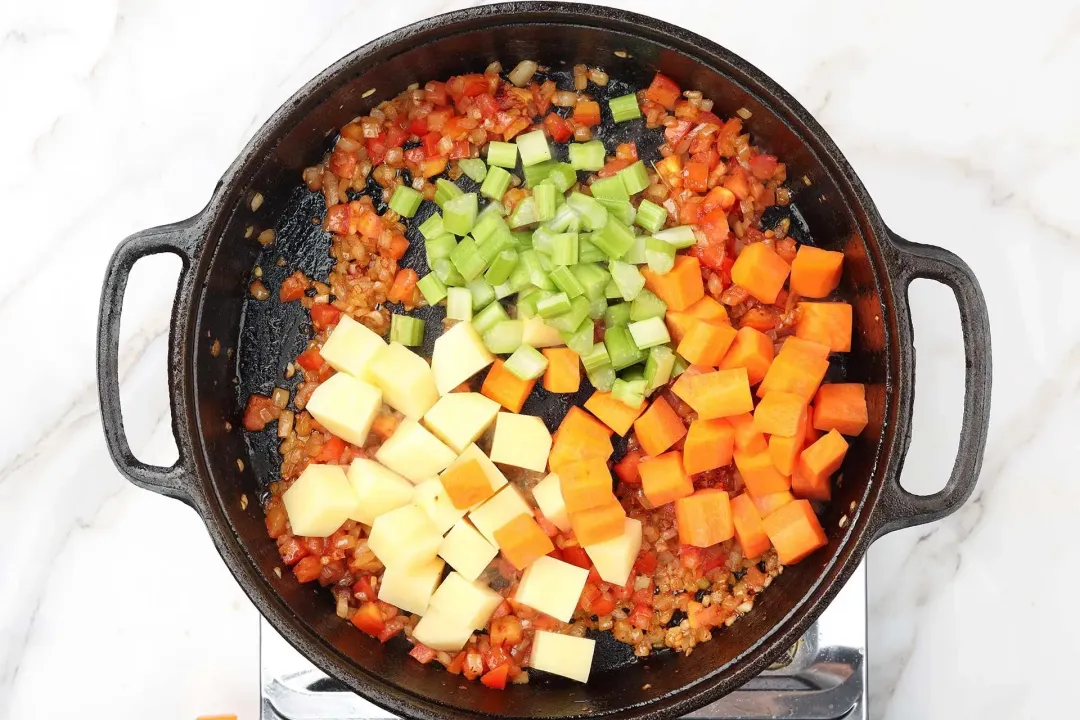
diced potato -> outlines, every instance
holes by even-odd
[[[495,358],[486,348],[482,339],[470,322],[465,321],[457,323],[435,341],[432,358],[431,368],[439,394],[444,395],[449,393],[456,387],[491,364]]]
[[[353,460],[346,475],[357,496],[358,506],[349,519],[369,525],[373,523],[376,517],[405,505],[412,501],[415,489],[412,483],[391,470],[370,459],[362,458]]]
[[[448,471],[458,465],[466,463],[472,460],[476,460],[487,477],[490,483],[492,491],[496,492],[506,485],[508,481],[505,476],[480,448],[474,444],[470,444],[446,470]]]
[[[465,448],[476,441],[490,427],[499,411],[500,404],[479,393],[455,393],[444,395],[424,417],[424,424],[441,440],[457,453],[463,452]]]
[[[383,401],[409,418],[418,420],[434,406],[439,396],[431,369],[424,359],[399,343],[394,342],[379,351],[369,363],[369,372],[374,384],[382,390]]]
[[[466,518],[458,521],[444,538],[438,550],[438,555],[467,580],[476,580],[483,572],[498,553],[497,547],[490,543]]]
[[[378,449],[375,459],[415,484],[435,476],[449,466],[456,458],[456,454],[416,421],[407,417],[399,425],[392,436]]]
[[[545,631],[536,631],[530,662],[531,667],[578,681],[583,683],[587,682],[590,674],[595,647],[595,640]]]
[[[543,556],[534,561],[524,572],[515,596],[516,601],[564,622],[569,622],[572,617],[588,578],[589,571],[585,569],[548,556]]]
[[[552,444],[552,438],[542,420],[534,416],[500,412],[496,419],[495,429],[490,456],[492,461],[540,472],[545,471]]]
[[[512,485],[506,485],[494,496],[469,514],[469,519],[478,531],[493,545],[499,547],[494,535],[496,531],[521,514],[527,514],[532,515],[532,510],[516,487]]]
[[[327,537],[335,532],[357,509],[357,497],[342,468],[338,466],[318,464],[311,464],[303,471],[300,476],[283,494],[282,499],[295,535],[315,537]]]
[[[383,394],[379,389],[346,373],[337,373],[316,388],[306,405],[307,411],[331,433],[354,445],[363,446],[367,440],[372,423],[382,404]]]
[[[368,370],[371,361],[377,352],[386,346],[386,342],[377,334],[362,324],[357,322],[344,313],[320,350],[320,355],[334,369],[369,383],[373,382]]]
[[[455,507],[439,478],[432,478],[424,481],[415,487],[413,502],[424,510],[441,535],[445,534],[458,521],[465,516],[466,510],[460,510]]]
[[[610,540],[583,547],[604,581],[616,585],[625,585],[641,548],[642,540],[642,525],[640,521],[632,518],[626,518],[623,534]]]
[[[565,341],[558,330],[549,326],[540,316],[534,316],[524,321],[522,343],[537,348],[555,347],[565,345]]]
[[[431,598],[430,605],[446,616],[456,625],[464,625],[476,630],[483,629],[494,611],[503,602],[503,597],[482,582],[469,580],[456,572],[451,572],[442,583]]]
[[[533,496],[544,517],[562,531],[568,533],[571,529],[571,523],[562,493],[560,477],[555,473],[551,473],[532,489]]]
[[[430,600],[440,580],[445,564],[440,558],[434,558],[421,565],[410,567],[399,566],[395,567],[387,567],[381,579],[378,592],[379,600],[396,606],[407,612],[423,616],[428,610]]]
[[[454,653],[460,651],[468,641],[472,634],[472,629],[466,626],[454,622],[443,612],[431,606],[414,628],[413,635],[415,639],[433,650]]]
[[[424,564],[435,558],[443,536],[431,521],[426,512],[417,505],[409,504],[377,517],[372,526],[368,540],[369,548],[383,564],[389,567],[416,567]]]

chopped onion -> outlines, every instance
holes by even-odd
[[[560,107],[572,107],[577,104],[577,94],[569,91],[557,91],[553,96],[553,104]]]
[[[287,389],[275,387],[271,394],[271,398],[274,405],[280,409],[283,409],[287,407],[289,399],[289,392]]]
[[[266,246],[274,242],[275,236],[275,232],[271,228],[263,231],[257,236],[257,240],[261,245]]]
[[[597,68],[591,68],[589,71],[589,79],[595,84],[602,87],[607,85],[609,81],[609,74]]]
[[[588,71],[586,66],[582,64],[574,65],[573,72],[574,86],[576,91],[582,91],[586,89],[588,81]]]
[[[521,62],[509,73],[508,78],[511,83],[518,87],[525,87],[531,80],[539,67],[536,62],[530,60],[526,60]]]
[[[283,410],[279,417],[277,427],[277,434],[280,439],[287,438],[292,431],[294,420],[294,415],[293,411],[287,410]]]
[[[485,74],[502,74],[503,69],[500,61],[494,61],[488,65],[485,71]]]

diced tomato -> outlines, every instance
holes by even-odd
[[[417,642],[408,654],[422,664],[426,664],[435,659],[437,652],[434,650],[421,643]]]
[[[345,449],[345,442],[336,436],[331,436],[327,442],[322,447],[318,455],[313,458],[313,462],[318,463],[337,463]]]
[[[340,178],[351,178],[357,166],[357,155],[353,152],[347,152],[343,150],[336,149],[331,153],[328,164],[328,167],[333,174]]]
[[[353,584],[351,589],[354,597],[362,602],[373,602],[377,599],[371,583],[371,578],[368,576],[362,576]]]
[[[736,117],[730,119],[723,124],[717,138],[717,149],[721,156],[726,158],[730,158],[736,156],[736,151],[734,141],[742,132],[742,120]]]
[[[573,113],[573,119],[576,124],[587,126],[595,126],[601,124],[601,115],[599,103],[595,101],[583,101],[579,100],[575,106]]]
[[[563,548],[563,558],[566,562],[581,568],[587,569],[591,567],[591,562],[585,550],[579,546],[575,545],[573,546],[567,546]]]
[[[621,586],[614,586],[612,593],[614,598],[619,601],[629,600],[632,596],[634,592],[633,587],[633,579],[632,577],[628,579],[627,583]]]
[[[421,165],[426,160],[427,154],[423,147],[415,147],[404,152],[404,158],[407,163],[414,165]]]
[[[635,142],[631,141],[632,142],[619,144],[616,149],[616,157],[633,163],[639,160],[639,158]]]
[[[474,680],[482,675],[484,671],[483,655],[479,652],[474,650],[468,650],[463,663],[462,671],[466,678],[470,680]]]
[[[510,656],[505,646],[492,644],[488,647],[484,653],[485,668],[490,671],[510,662]],[[482,642],[479,649],[484,650]]]
[[[405,130],[396,126],[390,126],[386,133],[385,142],[388,148],[392,148],[401,147],[409,139],[409,133]]]
[[[721,271],[726,255],[726,250],[724,244],[711,242],[697,243],[686,251],[688,255],[698,258],[700,263],[704,266],[715,271]]]
[[[442,137],[441,133],[433,131],[423,136],[422,141],[424,150],[426,157],[437,157],[439,154],[438,145]]]
[[[482,74],[468,74],[452,79],[450,86],[451,95],[455,94],[454,89],[460,87],[455,97],[473,97],[488,92],[489,86],[488,78]]]
[[[462,670],[466,655],[465,651],[461,651],[453,658],[450,664],[445,667],[448,673],[455,675],[459,675],[462,671]]]
[[[693,152],[691,156],[691,161],[700,163],[706,166],[710,172],[718,166],[720,162],[720,156],[709,144],[705,149],[699,152]]]
[[[505,689],[509,672],[510,664],[507,662],[490,671],[481,677],[481,682],[486,686],[493,689]]]
[[[701,112],[699,108],[684,99],[676,102],[674,113],[675,117],[688,120],[697,124]]]
[[[636,561],[634,566],[638,573],[651,576],[655,572],[657,565],[657,557],[655,552],[651,550],[645,550],[640,553]]]
[[[445,83],[436,81],[427,82],[424,88],[424,100],[435,105],[448,105],[448,97]]]
[[[465,116],[451,117],[445,124],[442,130],[442,135],[456,141],[466,139],[470,131],[477,127],[478,123],[475,119]]]
[[[381,217],[371,208],[364,206],[356,222],[356,228],[357,232],[366,237],[374,239],[379,237],[385,227]]]
[[[337,234],[348,234],[350,222],[350,212],[349,205],[345,204],[339,204],[330,207],[327,211],[326,220],[327,229],[331,232]]]
[[[556,142],[565,142],[569,140],[573,133],[565,119],[555,113],[549,113],[545,118],[543,123],[545,131]]]
[[[698,224],[701,230],[711,243],[715,243],[723,247],[727,240],[730,229],[725,211],[719,208],[716,208],[705,214],[700,220]]]
[[[693,570],[698,568],[702,565],[703,559],[703,555],[701,549],[694,546],[685,545],[681,545],[678,553],[681,563],[685,568]]]
[[[578,604],[584,612],[600,616],[609,615],[615,608],[615,601],[603,594],[597,584],[589,582],[585,586]]]
[[[310,555],[316,556],[320,556],[324,554],[326,549],[326,538],[316,537],[303,537],[302,541]]]
[[[293,566],[309,554],[307,550],[301,542],[295,536],[291,536],[279,544],[278,551],[284,563],[288,566]]]
[[[499,111],[499,107],[494,98],[491,94],[485,92],[475,97],[475,105],[479,108],[482,118],[494,117]]]
[[[362,631],[374,637],[378,637],[379,633],[386,627],[380,610],[374,602],[365,602],[352,617],[351,621],[353,625]]]
[[[648,628],[653,617],[653,611],[650,605],[637,604],[629,616],[629,621],[635,627],[644,630]]]
[[[296,271],[283,282],[279,292],[279,300],[284,303],[298,300],[304,296],[309,282],[302,272]]]
[[[256,432],[263,430],[268,423],[278,419],[281,411],[273,402],[271,398],[266,396],[254,394],[249,397],[242,422],[246,430]]]
[[[444,157],[437,157],[425,160],[421,165],[421,173],[426,180],[440,174],[445,171],[448,164],[448,159]]]
[[[502,617],[504,617],[513,613],[513,609],[511,604],[508,600],[504,600],[494,611],[491,618],[493,621]]]
[[[749,163],[752,174],[758,179],[763,181],[772,178],[778,166],[778,161],[776,157],[772,155],[762,154],[752,156]]]
[[[471,147],[468,140],[459,140],[454,142],[453,146],[449,155],[450,159],[457,159],[468,158],[471,154]]]
[[[687,617],[692,628],[713,627],[719,625],[723,622],[723,612],[720,604],[713,604],[706,608],[699,602],[693,601],[688,604]]]
[[[523,638],[523,627],[521,622],[515,615],[507,615],[491,620],[490,635],[492,644],[499,645],[513,646],[519,643]]]
[[[624,159],[614,158],[606,163],[597,174],[602,178],[612,177],[617,174],[620,170],[630,166],[632,163]]]
[[[327,303],[319,303],[312,305],[310,312],[312,319],[312,324],[317,331],[323,330],[338,323],[342,314],[339,309]]]
[[[316,347],[310,347],[298,356],[297,363],[306,370],[313,372],[318,372],[325,362],[321,355],[320,350]]]
[[[693,123],[688,120],[678,120],[676,123],[665,128],[665,138],[668,143],[673,146],[678,145],[687,135],[693,126]]]
[[[382,163],[389,148],[385,141],[385,134],[381,133],[378,137],[372,138],[368,138],[365,143],[368,153],[373,165],[377,165]]]
[[[620,481],[629,485],[639,485],[641,481],[639,470],[639,465],[643,456],[643,452],[639,450],[635,450],[627,453],[614,467],[614,472]]]
[[[446,123],[454,116],[454,112],[452,108],[444,108],[432,111],[427,117],[428,125],[429,132],[441,132],[444,128]]]
[[[636,604],[645,605],[651,607],[654,599],[653,591],[653,583],[650,578],[648,585],[644,588],[635,591],[632,596],[631,600]]]
[[[389,246],[386,253],[388,257],[397,260],[401,259],[406,253],[409,247],[409,241],[402,235],[393,235],[390,240]]]
[[[657,73],[649,87],[645,93],[645,97],[650,100],[663,106],[669,110],[673,110],[677,101],[681,95],[681,89],[674,81],[660,73]]]
[[[414,118],[408,124],[407,129],[411,136],[422,137],[428,132],[428,120],[426,116]]]
[[[778,318],[776,311],[769,307],[758,306],[750,309],[739,319],[739,327],[750,327],[762,332],[766,332],[776,329]]]
[[[395,278],[387,297],[390,302],[404,302],[412,298],[414,289],[418,281],[418,277],[416,272],[409,268],[399,270]]]
[[[709,169],[705,164],[692,161],[685,164],[683,171],[684,186],[689,190],[696,192],[704,192],[708,190],[708,181]]]
[[[314,581],[318,578],[322,570],[322,564],[319,557],[308,556],[301,559],[293,568],[293,572],[299,583],[306,583]]]
[[[735,197],[733,193],[725,187],[717,186],[710,190],[703,200],[703,210],[707,213],[716,208],[720,208],[726,211],[732,208],[735,202]]]
[[[379,633],[378,638],[381,643],[385,643],[404,629],[407,623],[406,617],[398,616],[391,619],[387,620],[384,629]]]
[[[724,179],[723,186],[734,194],[740,201],[748,198],[750,194],[750,189],[748,180],[744,172],[741,167],[736,165]]]
[[[702,198],[698,197],[691,197],[679,207],[679,214],[680,224],[687,225],[696,225],[702,216]]]
[[[723,120],[715,114],[710,111],[700,111],[698,118],[699,123],[705,123],[714,125],[721,128],[724,124]]]
[[[705,559],[702,565],[702,572],[705,573],[717,568],[723,566],[727,563],[728,557],[727,552],[717,547],[705,549],[704,553]]]

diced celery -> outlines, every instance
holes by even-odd
[[[646,283],[644,278],[635,266],[623,262],[611,261],[608,266],[613,279],[620,291],[623,300],[631,301],[638,295]]]
[[[622,200],[629,200],[629,194],[622,178],[618,174],[612,177],[599,179],[593,182],[590,186],[590,190],[594,198],[604,198]]]
[[[604,290],[605,296],[608,300],[615,299],[622,299],[622,294],[618,286],[612,278],[605,286]]]
[[[551,281],[543,267],[541,260],[542,255],[533,249],[529,249],[520,253],[519,258],[519,264],[524,266],[528,271],[530,283],[537,287],[546,290],[554,290],[555,286]]]
[[[546,135],[541,129],[532,132],[519,135],[516,141],[517,147],[520,153],[523,167],[529,167],[551,159],[552,158],[551,149]]]
[[[632,93],[626,95],[614,98],[609,101],[610,108],[614,121],[618,123],[641,117],[641,112],[636,95]]]
[[[429,273],[418,281],[417,286],[423,295],[425,300],[429,306],[434,306],[447,297],[447,288],[435,273]]]
[[[475,242],[471,237],[465,236],[457,245],[451,253],[449,258],[456,269],[467,282],[471,282],[484,271],[486,264],[479,252]]]
[[[423,237],[427,240],[440,236],[446,233],[443,223],[442,215],[437,212],[433,212],[429,218],[419,225],[418,229]]]
[[[646,256],[649,267],[652,272],[662,275],[668,273],[673,268],[676,248],[664,241],[651,237],[646,240]]]
[[[664,318],[667,308],[666,303],[653,293],[646,289],[642,289],[636,298],[631,302],[630,320],[635,322],[655,317]]]
[[[591,234],[579,234],[579,263],[593,263],[606,260],[607,256],[591,242]]]
[[[571,308],[568,312],[546,319],[548,325],[562,332],[570,332],[578,328],[582,322],[588,317],[589,306],[589,302],[585,297],[581,296],[573,299],[571,302]]]
[[[541,317],[546,319],[561,315],[570,311],[572,306],[568,295],[564,292],[560,292],[555,294],[547,296],[538,301],[536,305],[536,311]]]
[[[602,204],[609,213],[609,214],[628,226],[633,224],[636,217],[636,210],[629,200],[614,199],[606,198],[598,198],[598,202]]]
[[[574,233],[562,233],[555,235],[552,239],[551,261],[556,265],[572,265],[578,263],[578,235],[575,231]]]
[[[422,194],[407,185],[402,185],[397,187],[390,199],[389,208],[403,217],[410,218],[414,216],[419,208],[423,200]]]
[[[554,217],[549,220],[545,223],[545,228],[555,233],[565,232],[577,215],[576,211],[569,205],[564,203],[557,208]]]
[[[581,217],[575,212],[575,213],[566,229],[569,232],[581,232],[583,228],[583,223]],[[564,203],[565,205],[565,198]]]
[[[465,285],[466,281],[454,266],[449,257],[445,257],[436,259],[432,266],[433,271],[439,279],[447,286],[462,287]]]
[[[558,189],[560,193],[564,193],[572,187],[578,180],[575,169],[569,164],[565,163],[558,163],[553,166],[544,182],[551,183]]]
[[[672,378],[680,376],[684,371],[688,369],[689,365],[688,361],[687,361],[676,353],[672,371]]]
[[[478,197],[476,193],[467,193],[446,201],[443,207],[443,220],[446,230],[460,236],[468,235],[475,224],[478,213]]]
[[[486,205],[479,213],[478,220],[483,218],[487,215],[492,214],[498,215],[501,219],[506,217],[506,212],[505,208],[499,200],[495,199],[489,199],[489,201]]]
[[[524,167],[523,171],[525,184],[526,188],[534,188],[546,180],[554,168],[558,163],[554,159],[531,166]]]
[[[484,161],[477,158],[463,158],[458,160],[458,164],[462,171],[476,183],[482,183],[486,177],[487,171],[487,166]]]
[[[604,144],[597,139],[586,143],[573,143],[569,145],[569,153],[570,163],[574,170],[594,171],[602,169],[606,162]]]
[[[512,231],[512,235],[517,243],[519,251],[520,250],[528,249],[532,247],[532,234],[528,231]]]
[[[496,214],[489,214],[485,215],[481,213],[473,227],[470,234],[478,244],[482,246],[487,240],[500,235],[512,240],[509,235],[510,231],[504,219]]]
[[[514,229],[535,223],[539,221],[539,208],[536,200],[533,196],[529,196],[522,199],[515,208],[509,219],[509,226]]]
[[[587,371],[587,376],[590,382],[596,390],[603,392],[610,391],[616,378],[616,374],[614,368],[610,365],[604,365],[592,371]]]
[[[581,217],[587,229],[597,231],[604,229],[609,220],[609,215],[605,208],[594,198],[576,192],[567,197],[567,205],[574,209]]]
[[[647,264],[646,245],[647,237],[643,235],[635,237],[634,243],[621,259],[624,262],[635,265]]]
[[[621,302],[609,306],[605,312],[604,319],[605,328],[609,328],[617,326],[626,326],[631,322],[632,308],[631,303]]]
[[[389,337],[391,342],[397,342],[406,346],[418,346],[423,343],[424,329],[424,320],[406,315],[392,314],[391,319],[391,325]]]
[[[484,277],[485,280],[493,285],[500,285],[508,280],[511,274],[518,262],[518,254],[516,250],[512,249],[503,249],[490,264],[488,269]]]
[[[582,286],[585,294],[591,300],[604,299],[604,288],[610,279],[610,273],[597,265],[583,262],[569,268]]]
[[[649,185],[648,173],[643,161],[639,160],[631,165],[617,172],[617,174],[622,180],[627,192],[632,196],[645,190]]]
[[[457,241],[454,235],[445,231],[444,234],[425,240],[425,250],[429,266],[433,266],[434,261],[440,258],[448,258],[456,246]]]
[[[663,319],[659,317],[652,317],[648,319],[630,323],[627,327],[631,334],[635,343],[640,349],[645,350],[660,345],[667,344],[671,339]]]
[[[452,199],[463,195],[464,191],[451,181],[439,177],[436,182],[436,191],[434,200],[440,208],[444,208],[446,202]]]
[[[511,177],[510,173],[500,167],[495,166],[488,169],[487,175],[480,188],[480,192],[483,196],[497,201],[501,199],[509,188],[511,183]]]
[[[599,248],[612,260],[616,260],[624,256],[632,247],[636,237],[630,227],[610,215],[607,224],[601,232],[594,234],[593,243]]]
[[[610,357],[607,352],[606,346],[602,343],[596,343],[590,352],[580,354],[581,361],[587,372],[591,372],[602,367],[611,365]]]
[[[604,317],[608,306],[607,299],[605,298],[596,298],[592,299],[589,299],[589,306],[588,317],[594,320],[598,320]]]
[[[696,238],[692,226],[679,226],[653,233],[654,238],[665,241],[677,249],[684,249],[693,246],[696,242]]]
[[[493,235],[483,242],[478,244],[478,252],[485,262],[489,264],[502,252],[509,249],[516,251],[517,246],[512,236],[508,230],[504,232],[500,231]]]
[[[573,273],[570,268],[564,265],[560,265],[551,272],[549,276],[556,286],[570,299],[583,295],[585,291],[584,288]]]
[[[550,273],[555,267],[552,262],[549,254],[541,252],[537,252],[537,256],[541,265],[542,270],[546,273]]]
[[[532,234],[532,248],[538,252],[550,256],[553,250],[553,241],[557,233],[544,226],[539,226]]]
[[[492,328],[498,323],[510,319],[505,309],[499,302],[492,302],[477,313],[472,319],[472,323],[477,332],[482,335]]]
[[[523,329],[524,325],[522,320],[503,320],[495,324],[483,334],[483,342],[490,352],[497,354],[511,354],[522,345]]]
[[[637,209],[637,214],[635,219],[635,223],[650,233],[655,233],[661,230],[666,223],[668,215],[667,210],[663,207],[654,203],[647,199],[643,199]]]
[[[645,354],[636,344],[628,329],[622,326],[614,326],[605,330],[604,343],[611,361],[612,367],[617,371],[635,364],[645,359]]]
[[[548,360],[541,352],[528,345],[520,345],[505,362],[505,369],[522,380],[533,380],[543,375],[548,365]]]
[[[495,300],[495,295],[493,287],[482,277],[478,277],[472,281],[468,282],[466,286],[469,290],[472,296],[473,309],[476,310],[486,306]]]
[[[492,141],[488,143],[487,154],[487,161],[489,165],[511,169],[515,167],[517,163],[518,151],[518,146],[512,143],[497,141]]]
[[[448,287],[447,306],[447,318],[454,320],[465,321],[472,319],[472,296],[469,290],[463,287]]]
[[[518,292],[511,282],[508,281],[501,284],[494,286],[494,288],[496,299],[501,300],[511,296]]]
[[[540,301],[554,294],[548,291],[530,287],[519,294],[516,305],[517,309],[517,317],[520,319],[528,319],[538,314],[537,307]]]
[[[646,363],[644,375],[648,383],[647,392],[649,393],[665,385],[670,381],[675,361],[675,354],[669,347],[662,345],[651,348]]]
[[[624,379],[618,378],[613,382],[611,393],[612,398],[619,401],[632,408],[640,408],[645,398],[646,382],[643,380],[628,381]]]
[[[585,355],[593,351],[594,345],[594,330],[593,321],[587,317],[572,331],[560,331],[561,336],[568,347],[580,356]]]
[[[537,206],[538,212],[538,220],[542,222],[548,221],[554,218],[556,213],[556,196],[559,192],[555,185],[549,184],[545,182],[537,186],[533,190],[533,197]]]
[[[521,260],[521,253],[519,250],[519,256],[518,261],[507,282],[514,290],[515,292],[519,292],[531,286],[531,280],[528,268],[524,264]]]

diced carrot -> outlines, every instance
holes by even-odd
[[[477,460],[470,461],[456,465],[441,476],[441,482],[456,509],[467,509],[485,500],[494,494],[489,479]]]
[[[714,322],[725,322],[730,324],[728,313],[725,306],[709,295],[706,295],[687,308],[685,312],[690,315],[699,319]]]
[[[799,396],[809,403],[814,396],[829,367],[827,357],[828,347],[790,336],[770,366],[756,392],[758,397],[764,397],[768,392],[775,391],[789,392]],[[819,356],[819,350],[824,350],[826,357]]]
[[[865,385],[856,383],[823,384],[815,397],[814,427],[819,430],[826,431],[835,429],[844,435],[857,436],[862,433],[868,423],[868,411],[865,394]]]
[[[751,558],[758,557],[768,550],[771,544],[763,526],[762,519],[756,506],[750,495],[742,494],[730,500],[735,536],[742,550],[744,557]]]
[[[644,461],[639,466],[642,482],[642,488],[646,497],[655,508],[694,493],[693,484],[683,467],[682,454],[676,450]]]
[[[665,316],[665,321],[671,337],[674,343],[680,343],[692,325],[700,319],[695,317],[687,312],[682,312],[668,311]]]
[[[734,460],[748,491],[755,496],[761,496],[790,490],[791,484],[790,477],[781,474],[774,465],[768,451],[752,454],[736,449],[734,453]]]
[[[758,384],[763,380],[774,358],[774,342],[766,335],[757,329],[747,326],[739,329],[734,341],[718,366],[722,370],[743,367],[747,369],[748,379],[751,386]]]
[[[751,454],[755,454],[767,451],[767,443],[765,437],[754,428],[753,417],[749,412],[728,417],[727,419],[734,429],[734,442],[735,448]]]
[[[683,454],[684,469],[688,475],[692,475],[728,465],[732,462],[734,447],[735,431],[731,423],[724,419],[703,420],[699,419],[691,423],[684,445]]]
[[[543,385],[546,390],[555,393],[576,393],[580,386],[580,365],[579,356],[571,349],[563,347],[543,348],[542,352],[549,362],[544,375]]]
[[[522,513],[495,531],[494,536],[504,558],[521,571],[537,559],[553,551],[554,546],[551,540],[544,532],[532,515]]]
[[[774,465],[781,474],[789,476],[793,474],[798,457],[806,445],[806,427],[808,423],[807,416],[804,415],[796,432],[792,436],[771,435],[768,441],[769,453]]]
[[[705,293],[698,259],[687,255],[677,255],[673,269],[662,275],[654,272],[646,267],[640,268],[646,281],[646,287],[665,302],[669,310],[679,312],[685,310],[702,298]]]
[[[781,347],[780,351],[797,358],[816,359],[828,359],[830,351],[828,346],[811,340],[800,338],[796,336],[788,336]]]
[[[640,444],[647,454],[654,457],[659,455],[676,443],[686,435],[687,429],[682,420],[675,412],[663,397],[658,397],[644,414],[634,422],[634,430]]]
[[[568,512],[574,513],[601,505],[607,502],[612,493],[612,477],[605,460],[594,458],[563,466],[559,474],[561,491]]]
[[[612,431],[603,423],[575,404],[568,410],[555,434],[553,440],[557,442],[563,433],[574,436],[581,435],[588,437],[593,442],[603,447],[605,440],[609,446]],[[610,451],[604,458],[610,456]]]
[[[730,325],[726,323],[717,323],[696,318],[690,323],[689,328],[678,345],[677,350],[678,354],[694,364],[706,366],[713,368],[719,364],[737,336],[737,331]]]
[[[750,496],[762,519],[766,517],[785,505],[794,501],[794,497],[790,491],[786,491],[764,495],[760,497]]]
[[[690,375],[684,372],[672,387],[672,391],[689,405],[704,419],[714,419],[747,413],[753,411],[753,404],[747,372],[745,368],[732,369],[709,372],[698,375]]]
[[[626,513],[622,506],[612,493],[608,503],[570,515],[572,528],[579,543],[583,546],[592,545],[621,536],[624,532]]]
[[[640,449],[627,452],[621,460],[615,464],[613,469],[620,482],[630,485],[640,485],[640,478],[639,465],[644,455]]]
[[[849,445],[835,428],[803,451],[798,460],[792,480],[792,491],[795,496],[808,499],[827,501],[831,498],[831,477],[841,466]]]
[[[570,408],[553,438],[553,446],[549,456],[549,467],[555,472],[560,472],[563,466],[586,459],[599,458],[606,461],[614,451],[610,438],[611,432],[604,424],[576,405]]]
[[[805,436],[804,447],[811,445],[823,434],[816,430],[813,425],[815,412],[813,406],[809,405],[807,408],[807,421],[805,429]]]
[[[773,391],[766,394],[759,403],[754,411],[754,427],[763,434],[790,437],[803,432],[805,427],[807,401],[795,394],[782,391]]]
[[[531,392],[535,384],[535,380],[522,380],[506,369],[503,360],[496,359],[482,385],[481,393],[511,411],[516,413],[520,411],[526,399]]]
[[[844,253],[824,250],[802,244],[798,249],[796,257],[791,266],[790,291],[801,296],[812,298],[824,298],[835,290],[841,278]]]
[[[703,489],[675,501],[675,511],[680,544],[700,547],[708,547],[730,539],[735,535],[729,496],[726,491],[715,489]]]
[[[733,282],[741,287],[762,303],[775,304],[778,294],[782,290],[791,268],[773,249],[762,242],[747,245],[736,259],[731,269],[731,277]]]
[[[796,500],[778,509],[763,520],[763,526],[778,555],[780,562],[786,565],[797,563],[815,550],[828,544],[826,535],[808,500]]]
[[[611,393],[596,391],[585,403],[584,407],[620,436],[625,436],[646,407],[644,401],[636,408],[631,407],[619,400],[612,398]]]
[[[852,305],[842,302],[833,303],[801,302],[797,305],[796,337],[825,345],[833,352],[847,352],[851,350],[852,330]]]

